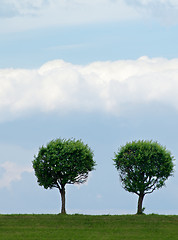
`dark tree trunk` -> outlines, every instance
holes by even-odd
[[[61,199],[62,205],[61,210],[61,214],[66,214],[65,203],[65,186],[62,186],[60,189]]]
[[[139,197],[138,202],[137,214],[142,214],[143,212],[143,207],[142,207],[144,195],[143,193],[140,193]]]

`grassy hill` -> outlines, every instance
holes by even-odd
[[[76,215],[48,215],[0,215],[0,239],[5,240],[60,240],[94,240],[92,239],[101,240],[150,240],[171,240],[178,239],[178,216],[152,215],[124,215],[112,216],[108,215],[100,216]]]

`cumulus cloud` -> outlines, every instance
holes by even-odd
[[[16,181],[20,181],[22,177],[22,174],[26,172],[30,172],[29,173],[33,171],[32,168],[23,166],[19,166],[16,164],[12,162],[8,162],[8,161],[1,164],[0,163],[0,168],[3,169],[3,174],[1,174],[0,183],[0,188],[4,188],[5,187],[9,188],[12,182]]]
[[[177,93],[178,85],[178,59],[174,59],[170,60],[161,58],[156,58],[150,59],[147,57],[142,57],[136,60],[123,60],[112,62],[94,62],[86,66],[76,65],[59,60],[48,62],[38,69],[31,70],[23,69],[0,69],[0,121],[9,120],[20,116],[23,114],[32,114],[36,112],[58,112],[61,114],[73,111],[84,111],[91,112],[100,111],[115,114],[122,114],[123,110],[130,104],[137,104],[152,103],[156,102],[168,105],[178,110],[178,97]]]

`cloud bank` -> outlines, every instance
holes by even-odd
[[[48,62],[38,69],[29,70],[25,69],[0,69],[0,120],[3,121],[13,119],[21,116],[25,114],[33,114],[37,112],[57,112],[61,114],[75,111],[88,112],[102,112],[119,115],[123,113],[125,108],[131,104],[140,105],[150,103],[159,103],[164,104],[178,110],[178,96],[177,92],[178,86],[178,59],[174,59],[170,60],[161,58],[156,58],[150,59],[147,57],[142,57],[136,60],[121,60],[113,62],[94,62],[86,66],[76,65],[59,60]]]

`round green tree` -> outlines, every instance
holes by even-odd
[[[145,195],[152,193],[156,189],[158,189],[165,185],[165,181],[173,174],[173,170],[174,166],[173,162],[174,158],[168,150],[157,142],[140,140],[136,141],[130,142],[120,148],[116,154],[115,152],[114,164],[118,171],[123,188],[129,192],[135,193],[139,196],[138,203],[137,214],[142,214],[143,212],[142,204]]]
[[[95,165],[95,161],[93,159],[93,152],[88,145],[84,144],[81,140],[69,139],[68,140],[64,139],[58,139],[50,141],[47,145],[40,148],[37,156],[34,156],[34,160],[32,161],[35,174],[37,178],[38,183],[46,189],[50,188],[58,188],[60,192],[61,196],[62,205],[61,209],[61,213],[66,213],[65,204],[65,188],[66,184],[84,183],[87,179],[89,172],[93,170]]]

